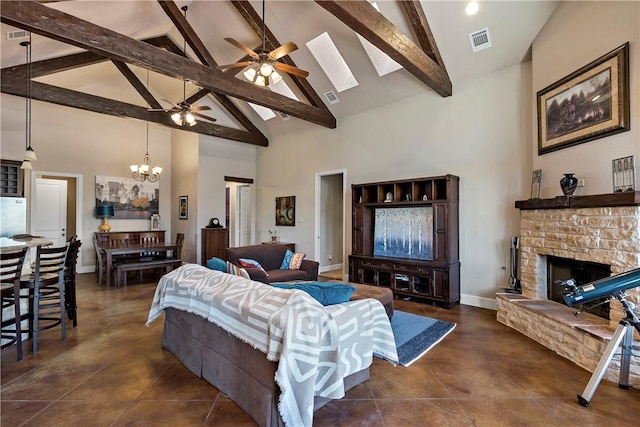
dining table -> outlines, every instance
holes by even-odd
[[[130,243],[114,247],[104,245],[100,245],[100,249],[103,253],[105,257],[106,281],[107,285],[109,286],[113,285],[112,278],[112,270],[114,263],[114,257],[150,253],[165,253],[179,249],[182,245],[172,242],[155,242],[153,243]]]

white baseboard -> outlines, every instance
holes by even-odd
[[[461,294],[461,298],[460,302],[461,304],[473,306],[492,310],[497,311],[497,304],[495,299],[475,296],[476,295],[471,295]]]
[[[341,264],[336,264],[325,266],[323,266],[319,267],[319,273],[330,271],[339,270],[343,268],[343,263],[339,263]]]
[[[96,266],[94,265],[90,266],[78,266],[77,265],[76,272],[80,274],[87,273],[95,273],[96,271]]]

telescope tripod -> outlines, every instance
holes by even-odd
[[[629,378],[630,363],[632,354],[633,334],[634,327],[640,334],[640,321],[634,311],[635,306],[624,298],[624,292],[619,292],[614,296],[622,303],[627,317],[621,320],[613,336],[601,358],[586,387],[582,394],[577,396],[579,402],[584,408],[588,406],[613,357],[616,350],[622,341],[622,348],[620,364],[619,387],[623,389],[630,389]]]

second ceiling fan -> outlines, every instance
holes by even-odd
[[[298,49],[297,45],[292,42],[288,42],[270,51],[266,47],[265,1],[263,0],[262,5],[262,46],[254,51],[243,44],[232,38],[225,38],[224,40],[244,51],[249,56],[249,60],[219,66],[220,69],[248,67],[243,73],[246,79],[259,86],[268,86],[270,81],[277,83],[282,77],[276,71],[280,71],[303,78],[308,77],[309,73],[294,66],[278,62],[279,59]]]
[[[164,101],[173,105],[173,108],[169,109],[148,109],[148,111],[162,111],[171,113],[171,118],[178,126],[185,126],[187,125],[192,126],[197,123],[195,117],[207,120],[214,123],[216,119],[199,113],[198,111],[211,110],[210,106],[192,106],[190,102],[187,102],[186,93],[186,82],[183,78],[183,100],[177,104],[163,98]],[[185,38],[184,43],[184,56],[187,57],[187,42]],[[188,7],[185,5],[181,8],[184,12],[185,21],[187,13]]]

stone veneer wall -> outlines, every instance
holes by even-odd
[[[498,294],[496,299],[498,308],[497,321],[515,329],[589,371],[594,371],[619,321],[624,315],[621,304],[617,301],[611,302],[610,322],[588,314],[575,317],[571,314],[572,310],[562,304],[547,300],[546,279],[546,256],[548,255],[611,265],[612,276],[640,267],[640,207],[636,206],[612,207],[521,210],[520,264],[522,295]],[[640,357],[632,357],[629,381],[632,386],[640,387]],[[611,381],[618,381],[620,356],[615,356],[604,377]],[[640,288],[628,290],[628,300],[640,306]],[[634,344],[634,355],[640,350],[637,340]]]

